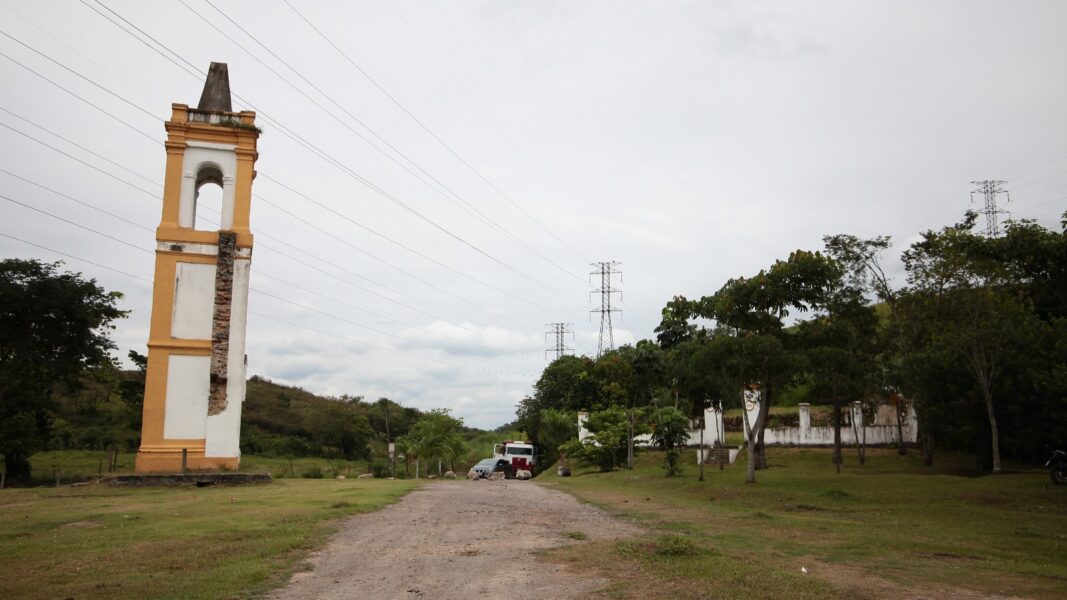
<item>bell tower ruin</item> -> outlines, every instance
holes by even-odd
[[[177,473],[185,466],[191,470],[237,469],[239,462],[240,421],[246,382],[245,336],[250,267],[253,238],[248,224],[259,133],[253,111],[232,112],[227,65],[212,62],[197,108],[172,103],[172,118],[166,122],[166,164],[161,221],[156,233],[157,246],[141,442],[136,459],[137,473]],[[202,185],[215,184],[222,188],[220,220],[217,230],[197,230],[197,205]]]

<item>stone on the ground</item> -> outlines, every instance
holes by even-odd
[[[567,477],[571,476],[571,471],[568,467],[564,466],[559,466],[557,469],[557,475],[561,477]]]
[[[467,474],[467,478],[470,480],[477,480],[479,479],[479,475],[472,469],[470,470],[469,470]]]
[[[449,479],[457,479],[456,475],[453,471],[449,470],[444,473],[444,478]]]
[[[500,480],[504,479],[506,474],[503,472],[493,472],[488,478],[488,479],[493,480]]]
[[[528,480],[532,478],[532,474],[531,471],[524,469],[516,470],[515,477],[520,480]]]
[[[340,480],[345,480],[346,478],[346,476],[342,474],[343,475],[337,475],[335,479]]]
[[[358,479],[369,479],[373,478],[373,474],[369,473],[365,473],[358,476]]]

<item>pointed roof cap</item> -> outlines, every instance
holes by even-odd
[[[232,112],[231,98],[229,84],[227,63],[211,62],[201,97],[197,109],[202,111],[221,112]]]

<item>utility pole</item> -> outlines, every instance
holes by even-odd
[[[612,287],[614,275],[618,275],[621,284],[621,271],[618,267],[622,264],[614,261],[600,262],[590,264],[595,270],[590,273],[590,277],[599,276],[600,287],[589,293],[599,293],[601,297],[601,309],[592,309],[590,313],[600,313],[601,318],[597,357],[600,357],[603,353],[614,349],[612,322],[612,313],[621,312],[621,310],[612,308],[612,300],[613,294],[619,294],[621,299],[621,289]]]
[[[556,360],[569,352],[573,352],[573,348],[566,347],[565,342],[565,335],[571,334],[573,340],[573,332],[568,330],[572,323],[566,323],[559,322],[545,324],[551,329],[545,333],[547,342],[547,335],[554,335],[555,343],[554,347],[545,350],[546,354],[554,351]]]
[[[1006,198],[1006,203],[1010,202],[1010,197],[1009,193],[1001,188],[1002,184],[1007,183],[1003,180],[983,180],[970,182],[978,187],[971,192],[971,201],[974,202],[975,198],[975,194],[982,194],[985,206],[984,211],[986,218],[986,233],[987,237],[999,237],[1000,231],[998,220],[998,215],[1003,214],[1011,214],[1007,211],[997,207],[997,194],[1004,194]]]

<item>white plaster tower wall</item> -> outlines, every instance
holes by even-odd
[[[247,312],[250,272],[250,250],[242,250],[234,264],[233,286],[230,322],[226,393],[227,399],[226,407],[220,414],[206,416],[205,456],[214,457],[240,457],[240,426],[242,407],[246,389],[245,337],[247,324]]]

